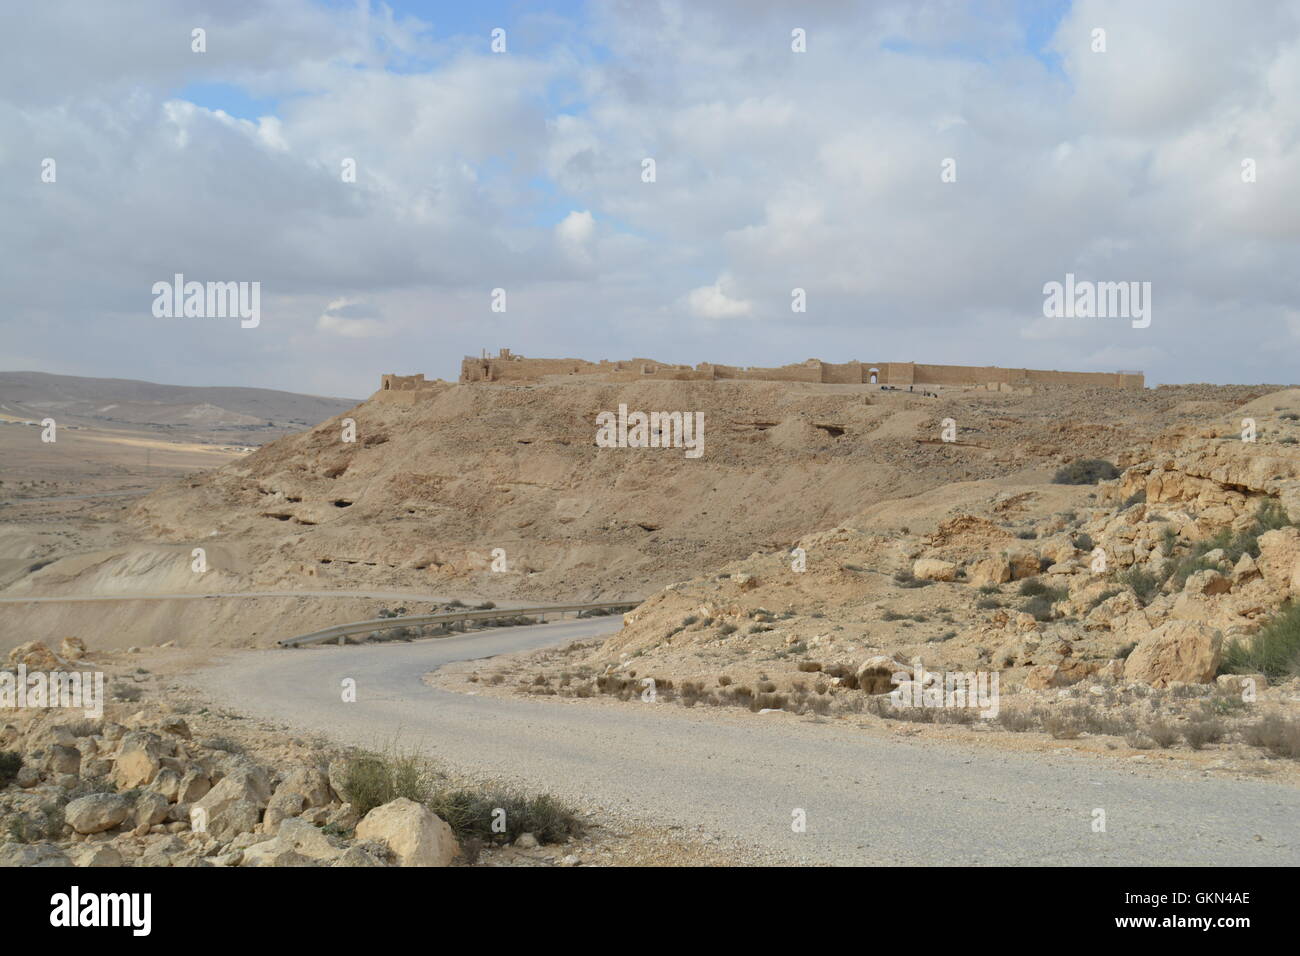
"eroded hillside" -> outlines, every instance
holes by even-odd
[[[527,386],[447,385],[413,405],[368,401],[347,414],[356,421],[356,442],[344,442],[341,418],[269,445],[239,462],[149,496],[134,513],[141,535],[154,540],[219,544],[233,552],[245,586],[417,587],[436,592],[548,601],[638,596],[749,554],[788,546],[811,531],[832,527],[874,503],[931,492],[950,482],[1030,479],[1079,456],[1113,454],[1160,433],[1172,421],[1204,421],[1207,412],[1225,412],[1263,389],[1192,386],[1137,392],[1056,388],[1025,396],[955,390],[930,396],[863,387],[759,383],[654,382],[629,384],[563,383]],[[596,415],[624,404],[630,409],[704,412],[704,455],[688,459],[681,449],[596,448]],[[939,440],[946,417],[956,422],[957,443]],[[504,550],[507,572],[492,572],[493,550]]]

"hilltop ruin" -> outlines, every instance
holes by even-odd
[[[864,384],[885,387],[942,386],[986,389],[996,391],[1030,392],[1036,385],[1065,385],[1139,390],[1144,388],[1144,375],[1141,371],[1079,372],[986,366],[966,366],[923,364],[912,362],[861,362],[829,363],[813,358],[800,363],[771,368],[731,366],[704,362],[695,366],[670,364],[646,358],[591,361],[572,358],[550,359],[527,358],[502,348],[496,356],[464,357],[459,378],[460,384],[481,383],[526,384],[576,376],[589,380],[611,382],[659,380],[678,381],[760,381],[832,384]],[[416,393],[436,388],[437,382],[426,380],[423,374],[404,376],[386,374],[381,377],[380,392],[399,392],[404,400],[413,400]]]

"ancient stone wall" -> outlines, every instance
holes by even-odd
[[[1143,389],[1145,376],[1139,372],[1077,372],[989,366],[966,366],[887,362],[865,362],[827,363],[814,359],[775,368],[730,366],[704,362],[694,367],[668,364],[645,358],[593,362],[581,359],[529,359],[502,348],[497,356],[466,357],[462,363],[460,382],[534,383],[559,377],[588,376],[607,381],[632,381],[653,378],[663,380],[726,380],[888,385],[893,387],[928,386],[980,387],[996,390],[1021,389],[1039,385],[1064,385]],[[407,376],[384,375],[380,391],[422,391],[434,386],[421,375]]]

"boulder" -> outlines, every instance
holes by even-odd
[[[152,790],[145,790],[140,792],[136,799],[133,813],[136,826],[151,826],[162,822],[167,819],[170,808],[170,803],[164,795]]]
[[[1184,588],[1184,593],[1196,595],[1211,596],[1228,593],[1232,586],[1232,580],[1215,570],[1201,570],[1189,576],[1186,581]]]
[[[38,641],[31,641],[18,645],[9,652],[8,661],[11,666],[16,668],[20,664],[24,665],[28,671],[50,671],[59,669],[62,663],[56,655],[44,644]]]
[[[126,796],[115,793],[96,793],[72,800],[65,807],[65,820],[77,833],[86,834],[102,832],[119,826],[127,819],[131,812],[131,804]]]
[[[363,846],[358,845],[349,848],[331,865],[337,867],[382,867],[388,865]],[[378,846],[373,843],[366,846]]]
[[[67,867],[72,865],[72,861],[59,847],[49,844],[23,844],[7,842],[0,844],[0,867]]]
[[[1258,541],[1260,554],[1256,562],[1268,586],[1284,597],[1293,593],[1292,587],[1300,561],[1300,530],[1294,526],[1269,531],[1259,536]]]
[[[1238,586],[1261,577],[1259,569],[1253,557],[1248,553],[1244,553],[1233,568],[1232,579],[1234,586]]]
[[[957,567],[953,562],[931,558],[923,558],[914,562],[912,570],[913,576],[919,579],[946,582],[955,580]]]
[[[457,843],[450,827],[426,807],[406,798],[399,798],[372,810],[357,825],[356,834],[357,840],[374,840],[389,848],[401,867],[432,866],[449,866],[458,851]]]
[[[191,803],[198,801],[210,791],[211,784],[207,775],[201,770],[197,768],[190,768],[182,775],[177,788],[176,802]]]
[[[160,738],[154,734],[142,731],[129,731],[123,737],[114,763],[113,783],[121,791],[145,786],[151,782],[161,767],[162,748]]]
[[[325,806],[332,802],[330,781],[326,773],[317,767],[294,767],[276,789],[275,794],[288,793],[298,793],[303,799],[305,808]]]
[[[1008,582],[1012,579],[1012,570],[1010,562],[1005,558],[1001,556],[986,558],[975,563],[968,572],[967,580],[972,586],[979,587],[990,585],[996,585]]]
[[[69,636],[62,639],[60,646],[60,656],[69,661],[77,661],[83,659],[86,654],[86,648],[84,643],[79,637]]]
[[[124,861],[120,852],[113,845],[105,843],[86,843],[71,847],[68,852],[73,865],[80,867],[121,867]]]
[[[1197,622],[1182,620],[1174,620],[1161,625],[1142,639],[1126,660],[1124,674],[1126,680],[1146,683],[1156,687],[1164,687],[1175,681],[1187,683],[1207,683],[1214,679],[1222,657],[1222,634],[1219,630]]]
[[[1017,549],[1007,553],[1005,557],[1009,564],[1013,581],[1036,576],[1040,573],[1040,558],[1036,552],[1023,549]]]
[[[287,818],[280,823],[275,838],[250,846],[243,854],[241,866],[317,866],[328,865],[344,855],[345,849],[340,842],[333,840],[316,827],[296,818]]]
[[[227,840],[239,834],[253,830],[260,821],[262,811],[269,801],[269,783],[264,772],[252,767],[246,767],[227,774],[199,800],[194,805],[194,811],[200,820],[205,820],[206,831],[216,839]]]
[[[263,818],[263,832],[276,832],[284,820],[299,816],[305,808],[305,800],[302,794],[297,792],[284,792],[278,789],[269,802]]]

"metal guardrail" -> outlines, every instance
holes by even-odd
[[[469,609],[461,611],[376,619],[335,626],[306,634],[277,641],[279,647],[293,647],[332,641],[343,644],[349,635],[401,627],[431,624],[450,624],[475,620],[486,620],[536,616],[544,620],[547,614],[577,613],[582,611],[630,609],[637,607],[640,601],[626,601],[519,608]]]

